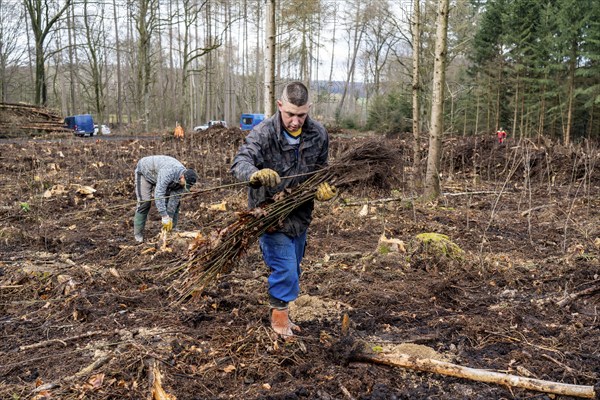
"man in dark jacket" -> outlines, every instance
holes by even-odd
[[[163,229],[169,231],[175,227],[177,223],[181,195],[184,191],[188,191],[198,178],[194,170],[185,168],[177,159],[169,156],[156,155],[142,158],[138,161],[135,171],[135,189],[137,200],[137,206],[134,218],[134,237],[137,242],[143,242],[143,232],[151,205],[151,200],[154,199],[156,207],[161,217]]]
[[[231,171],[238,180],[250,182],[248,199],[250,208],[254,208],[271,199],[277,193],[286,188],[296,186],[310,177],[310,173],[327,165],[329,141],[328,133],[322,125],[308,116],[310,106],[307,87],[300,82],[293,82],[286,85],[280,98],[277,102],[278,110],[275,114],[258,125],[249,133],[234,160]],[[304,254],[307,230],[312,218],[314,202],[312,201],[296,208],[275,232],[264,233],[259,239],[263,257],[271,272],[268,281],[269,289],[271,326],[275,332],[284,337],[293,336],[293,330],[300,331],[299,327],[289,320],[288,303],[298,298],[299,290],[300,264]],[[316,200],[327,201],[335,196],[335,187],[323,183],[317,189]]]

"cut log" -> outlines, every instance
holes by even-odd
[[[389,366],[407,368],[421,371],[437,373],[476,381],[516,387],[541,392],[592,399],[596,398],[595,390],[593,386],[589,386],[569,384],[541,380],[485,370],[466,367],[451,363],[430,359],[424,359],[402,354],[392,356],[379,354],[370,355],[370,354],[355,353],[352,358],[358,361],[365,361]]]

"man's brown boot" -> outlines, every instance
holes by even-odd
[[[272,329],[279,335],[285,339],[294,336],[293,331],[301,331],[300,327],[292,323],[289,318],[289,312],[288,308],[280,309],[272,308],[270,317]]]

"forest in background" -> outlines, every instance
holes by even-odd
[[[298,0],[240,1],[79,0],[0,0],[0,101],[46,105],[66,115],[90,112],[97,121],[118,125],[127,124],[132,133],[174,127],[177,120],[188,129],[209,119],[223,119],[236,126],[241,112],[264,112],[266,17],[267,2],[276,7],[275,85],[294,79],[306,81],[314,92],[313,115],[327,123],[391,133],[411,130],[413,48],[419,48],[418,87],[422,130],[429,130],[427,113],[431,110],[437,2],[426,0],[416,5],[410,1],[374,0]],[[565,143],[583,138],[598,138],[600,131],[597,115],[600,98],[600,3],[586,0],[519,0],[477,1],[459,0],[450,2],[444,97],[444,133],[455,135],[489,134],[502,126],[514,137],[557,137]],[[419,20],[419,31],[412,30],[410,25]]]

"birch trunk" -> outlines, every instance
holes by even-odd
[[[449,0],[439,0],[438,7],[436,37],[434,68],[432,95],[431,128],[429,136],[429,150],[427,162],[427,168],[425,180],[425,198],[430,199],[434,199],[438,198],[441,192],[440,181],[440,167],[442,151],[443,121],[443,108],[445,77],[445,71],[447,44],[447,32],[448,20]]]
[[[267,9],[265,15],[265,34],[266,44],[265,42],[266,52],[264,62],[265,69],[264,84],[264,112],[266,116],[271,116],[275,110],[275,61],[276,53],[275,49],[276,45],[276,25],[275,20],[276,0],[267,0]]]

